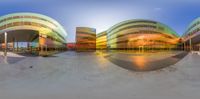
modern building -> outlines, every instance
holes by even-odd
[[[35,13],[15,13],[6,15],[0,17],[0,50],[4,50],[6,46],[8,50],[16,52],[26,52],[33,53],[39,55],[48,55],[55,52],[61,51],[65,49],[66,49],[66,40],[67,34],[61,25],[55,20],[47,16]],[[7,39],[5,39],[5,34],[7,34]],[[5,42],[6,40],[7,44]]]
[[[167,26],[159,22],[149,20],[145,20],[137,19],[135,20],[129,20],[121,22],[113,26],[109,29],[107,31],[107,45],[108,49],[113,50],[168,50],[177,49],[178,44],[179,40],[179,36],[177,33]]]
[[[104,32],[98,33],[96,39],[96,49],[99,50],[106,50],[107,48],[107,33],[105,30]]]
[[[200,51],[200,17],[196,19],[190,23],[186,31],[182,37],[183,46],[184,50],[191,51],[191,50]]]
[[[76,51],[95,51],[96,49],[96,29],[87,27],[77,27],[76,30]]]

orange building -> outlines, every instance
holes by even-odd
[[[96,49],[96,29],[87,27],[77,27],[76,30],[76,51],[95,51]]]

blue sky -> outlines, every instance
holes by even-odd
[[[187,27],[191,21],[200,16],[200,1],[196,0],[0,0],[0,15],[3,15],[16,12],[31,12],[43,14],[51,17],[57,20],[64,27],[68,34],[68,39],[67,37],[68,42],[74,42],[75,38],[75,28],[79,26],[89,27],[93,27],[97,29],[97,32],[101,32],[118,23],[125,20],[134,19],[148,19],[158,21],[163,23],[167,25],[176,31],[180,35],[182,35]]]

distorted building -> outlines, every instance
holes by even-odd
[[[27,53],[33,53],[39,55],[47,55],[56,52],[61,51],[66,49],[66,40],[67,34],[61,25],[55,20],[47,16],[35,13],[12,13],[14,14],[10,14],[3,16],[0,17],[0,46],[1,50],[5,50],[5,45],[9,45],[7,47],[8,51]],[[5,42],[4,36],[7,32],[7,44],[3,43]]]
[[[95,51],[96,49],[96,29],[87,27],[77,27],[76,30],[76,51]]]
[[[182,39],[184,50],[191,51],[191,50],[200,51],[200,17],[196,19],[191,22],[188,27],[185,33],[183,34]]]
[[[106,50],[107,48],[107,34],[105,30],[104,32],[98,33],[96,39],[96,49],[99,50]]]
[[[107,45],[108,49],[113,50],[168,50],[177,49],[177,45],[179,41],[179,35],[173,30],[167,26],[159,22],[148,20],[143,20],[137,19],[135,20],[129,20],[121,22],[115,25],[109,29],[107,31]]]

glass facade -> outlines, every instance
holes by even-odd
[[[190,51],[191,50],[200,51],[200,18],[198,18],[196,19],[190,23],[186,31],[182,37],[182,43],[183,41],[182,45],[185,51],[186,50]]]
[[[118,49],[116,50],[167,50],[176,49],[179,41],[179,37],[176,32],[171,29],[167,26],[161,23],[153,21],[147,20],[129,20],[125,21],[115,25],[109,29],[107,31],[107,45],[108,49],[114,50]]]
[[[95,51],[96,47],[96,29],[92,28],[84,27],[77,27],[76,30],[76,51]]]
[[[96,49],[99,50],[106,50],[107,48],[107,34],[105,30],[104,32],[102,32],[97,34],[96,43]]]
[[[19,45],[18,43],[22,42],[26,42],[27,44],[27,49],[25,50],[30,51],[31,48],[31,53],[36,53],[40,55],[47,54],[48,54],[62,50],[66,49],[66,40],[67,34],[63,28],[58,22],[51,18],[47,16],[39,14],[33,13],[12,13],[14,14],[10,14],[3,16],[0,17],[0,35],[3,40],[3,34],[6,32],[8,33],[8,42],[14,43],[13,44],[13,52],[16,48],[18,50]],[[1,41],[1,45],[3,45],[3,41],[2,39]],[[33,33],[31,33],[31,31],[36,31]],[[24,38],[21,37],[24,36]],[[26,38],[28,37],[29,39]]]

